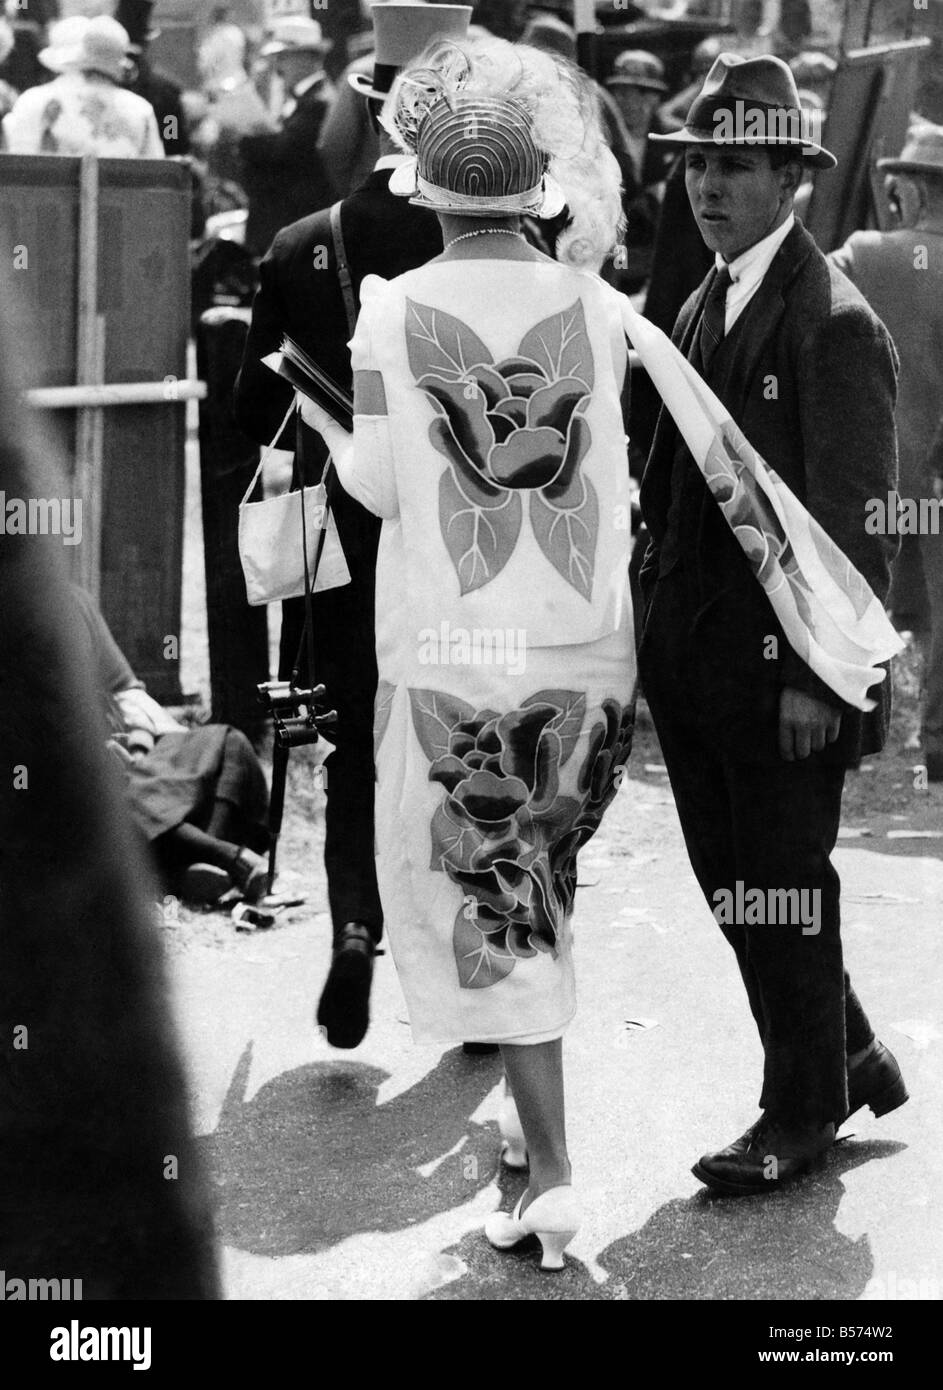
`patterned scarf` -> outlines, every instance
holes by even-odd
[[[626,299],[623,306],[623,328],[663,400],[765,592],[791,646],[805,663],[845,702],[865,712],[877,703],[867,695],[868,688],[887,678],[880,664],[902,650],[903,644],[866,580],[771,467],[758,455],[712,390],[661,330],[635,312]]]

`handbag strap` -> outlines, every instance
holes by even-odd
[[[358,309],[347,258],[341,223],[341,210],[342,204],[340,200],[333,204],[330,210],[330,226],[334,246],[337,275],[344,303],[350,333],[352,337],[356,327]]]
[[[292,414],[296,407],[293,392],[291,403],[272,441],[261,451],[258,465],[239,505],[242,506],[248,503],[249,498],[262,472],[264,465],[275,450],[277,443],[284,431]]]

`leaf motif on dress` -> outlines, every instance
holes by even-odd
[[[450,750],[450,738],[453,731],[460,723],[473,718],[475,711],[471,705],[457,697],[440,691],[418,690],[410,688],[409,695],[414,728],[419,742],[424,752],[431,762],[448,754]]]
[[[466,989],[478,989],[491,987],[510,974],[515,966],[517,957],[505,948],[506,933],[502,932],[495,937],[481,931],[474,921],[467,919],[464,906],[456,914],[453,931],[453,946],[460,986]]]
[[[456,482],[450,469],[441,474],[439,485],[439,517],[441,533],[459,580],[461,594],[465,595],[485,585],[503,569],[512,555],[520,532],[523,511],[520,497],[511,492],[506,493],[504,503],[498,507],[484,507],[468,498]]]
[[[594,383],[594,365],[582,301],[578,298],[569,308],[544,319],[528,332],[521,341],[519,351],[521,357],[534,360],[546,375],[548,381],[553,382],[566,377],[575,377],[584,382],[587,390],[591,390]]]
[[[539,492],[532,493],[530,503],[530,518],[537,543],[558,572],[586,598],[590,600],[592,593],[595,554],[598,531],[599,508],[597,494],[590,479],[582,478],[583,499],[578,508],[556,505]]]
[[[492,356],[482,341],[462,320],[441,310],[415,302],[406,297],[406,334],[408,358],[411,371],[417,380],[428,373],[455,378],[466,376],[474,366],[493,364]]]

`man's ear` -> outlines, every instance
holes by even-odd
[[[790,160],[781,167],[781,190],[786,197],[793,197],[801,184],[804,172],[804,165],[800,158]]]

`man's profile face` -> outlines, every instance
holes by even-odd
[[[730,261],[770,233],[785,203],[790,203],[797,182],[795,165],[790,163],[774,170],[767,150],[753,146],[719,146],[706,144],[689,147],[685,153],[685,180],[688,197],[701,234],[708,248]]]

